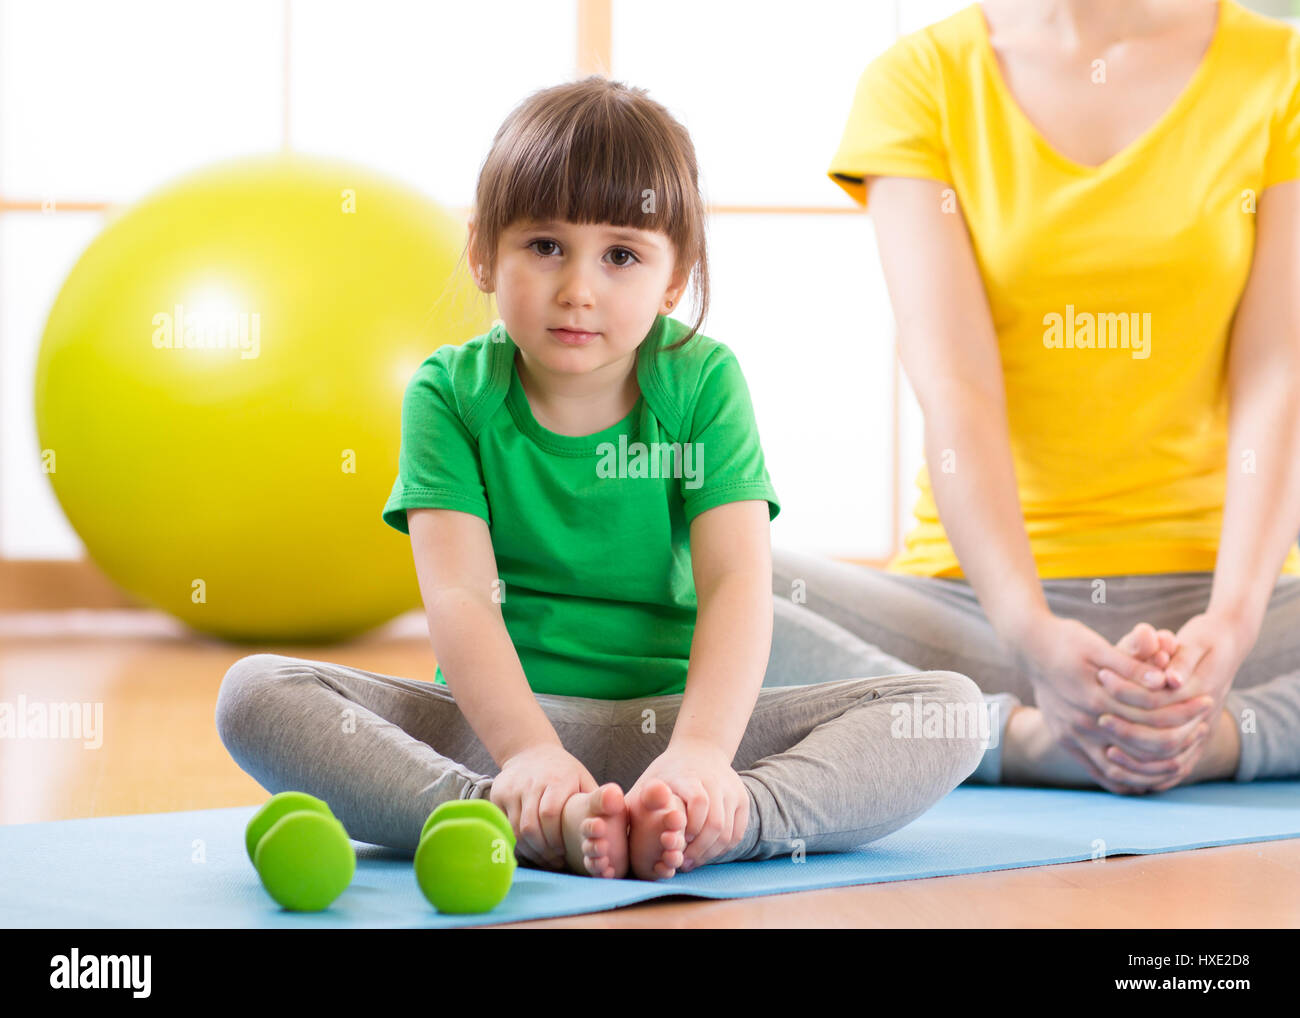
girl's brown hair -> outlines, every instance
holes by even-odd
[[[697,158],[687,130],[661,105],[648,97],[647,91],[596,75],[534,92],[513,109],[499,129],[480,171],[472,216],[476,230],[474,261],[483,266],[485,284],[494,279],[499,236],[514,222],[554,220],[581,224],[596,223],[660,231],[669,237],[676,256],[676,270],[692,265],[698,313],[688,334],[664,350],[678,349],[699,332],[708,310],[709,288],[705,232],[705,207],[699,191]]]

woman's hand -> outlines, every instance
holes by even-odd
[[[1158,792],[1184,782],[1198,763],[1216,726],[1224,720],[1223,705],[1237,672],[1254,643],[1257,633],[1237,618],[1209,610],[1189,619],[1174,637],[1178,647],[1165,670],[1168,686],[1158,690],[1142,690],[1107,669],[1100,670],[1099,679],[1114,697],[1132,706],[1157,709],[1179,698],[1208,700],[1212,705],[1201,736],[1188,748],[1164,740],[1147,726],[1105,716],[1099,719],[1101,726],[1113,734],[1116,744],[1106,752],[1109,758],[1129,770],[1152,775],[1164,774],[1164,780],[1149,789]]]
[[[666,750],[651,762],[626,795],[629,799],[638,794],[641,787],[653,779],[663,780],[685,804],[687,813],[685,835],[687,843],[680,869],[685,872],[704,864],[728,851],[740,841],[747,829],[749,809],[748,793],[725,752],[712,742],[696,739],[673,739]]]
[[[1025,629],[1017,644],[1034,675],[1035,704],[1042,712],[1044,721],[1065,750],[1075,757],[1101,786],[1120,795],[1149,791],[1164,785],[1174,764],[1165,764],[1154,774],[1132,769],[1106,753],[1108,748],[1126,737],[1098,723],[1103,714],[1137,726],[1128,734],[1156,735],[1171,753],[1184,753],[1204,738],[1213,717],[1211,699],[1180,691],[1175,701],[1168,694],[1145,707],[1122,699],[1098,677],[1102,669],[1123,678],[1126,693],[1147,692],[1164,687],[1165,676],[1153,663],[1131,656],[1079,621],[1047,614]]]
[[[517,837],[517,854],[539,866],[555,868],[565,866],[564,844],[561,821],[564,806],[570,796],[579,792],[594,790],[599,786],[584,765],[557,743],[548,742],[530,747],[507,759],[494,779],[490,793],[490,800],[505,812]]]

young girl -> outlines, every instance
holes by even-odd
[[[594,76],[532,94],[503,123],[481,170],[466,250],[481,290],[495,294],[501,319],[488,333],[437,350],[419,367],[404,395],[398,476],[383,512],[384,522],[409,535],[438,669],[433,684],[272,653],[244,657],[227,672],[216,709],[221,738],[239,764],[269,790],[299,789],[324,798],[355,839],[413,851],[427,814],[446,799],[486,797],[507,812],[522,862],[601,877],[665,878],[707,863],[852,849],[907,825],[972,773],[989,741],[988,725],[962,724],[984,708],[979,689],[963,675],[942,671],[823,681],[828,673],[791,674],[770,651],[773,611],[769,524],[780,508],[766,469],[747,387],[732,350],[698,332],[709,302],[704,214],[693,146],[685,129],[643,91]],[[693,275],[699,317],[691,328],[669,317]]]

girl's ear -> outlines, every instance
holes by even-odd
[[[684,292],[689,281],[689,273],[676,275],[670,282],[669,289],[665,292],[663,304],[670,309],[680,307],[681,297]]]
[[[485,269],[481,262],[478,246],[478,237],[476,224],[472,213],[467,222],[468,234],[466,253],[471,269],[471,275],[479,289],[485,292],[492,292],[488,289]]]

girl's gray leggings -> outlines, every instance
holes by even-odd
[[[732,764],[750,797],[748,826],[742,840],[713,863],[848,850],[892,833],[922,814],[970,775],[999,728],[972,680],[946,669],[922,672],[901,664],[892,674],[867,676],[866,665],[878,663],[878,654],[836,626],[785,599],[776,598],[776,638],[762,689]],[[498,768],[463,716],[447,686],[381,674],[329,662],[262,653],[241,658],[227,671],[218,695],[215,724],[233,760],[270,792],[299,789],[324,799],[354,839],[413,853],[424,822],[434,807],[447,799],[488,797]],[[651,762],[667,748],[682,694],[613,701],[535,693],[564,747],[602,784],[613,780],[627,791]]]
[[[1012,706],[1034,701],[1023,663],[1002,648],[964,581],[909,577],[776,549],[774,553],[774,637],[762,690],[732,764],[750,795],[749,825],[743,839],[717,862],[852,849],[904,827],[964,780],[995,783],[999,778],[1001,737]],[[216,707],[217,730],[235,761],[271,793],[294,788],[324,798],[354,839],[413,853],[427,814],[446,799],[488,797],[497,767],[460,712],[449,689],[431,682],[380,674],[329,662],[256,653],[234,663],[223,680]],[[1240,672],[1226,705],[1236,718],[1253,710],[1254,734],[1243,737],[1238,780],[1300,774],[1300,578],[1284,576],[1275,591],[1260,639]],[[565,747],[602,783],[613,780],[626,790],[667,746],[682,695],[613,701],[535,694]],[[1048,603],[1056,614],[1081,620],[1114,642],[1140,620],[1174,630],[1208,603],[1209,573],[1106,577],[1105,601],[1096,603],[1094,579],[1043,580]]]

